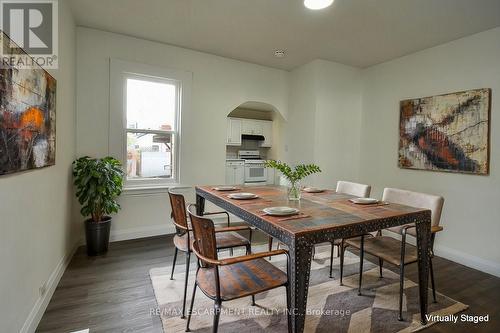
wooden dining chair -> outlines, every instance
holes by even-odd
[[[358,197],[369,197],[371,190],[371,186],[363,184],[346,181],[337,181],[336,192],[341,193],[352,195]],[[333,262],[334,252],[334,248],[337,247],[337,253],[338,253],[337,257],[340,257],[340,253],[341,239],[335,239],[330,242],[331,246],[330,265],[329,277],[332,278]]]
[[[249,296],[252,300],[252,305],[255,305],[255,295],[282,286],[286,287],[287,310],[290,310],[290,290],[288,275],[264,259],[266,257],[281,255],[287,255],[287,272],[289,265],[288,251],[282,249],[223,259],[218,259],[217,246],[217,231],[214,227],[213,221],[205,217],[196,215],[196,205],[190,205],[188,211],[193,229],[193,238],[192,249],[198,259],[198,265],[186,328],[186,332],[190,331],[189,327],[197,286],[207,296],[214,301],[214,309],[213,332],[217,332],[222,302]],[[288,317],[288,329],[291,333],[291,311],[287,311]]]
[[[418,258],[417,248],[411,244],[407,244],[406,240],[407,234],[416,238],[416,229],[414,224],[408,224],[383,230],[392,234],[397,234],[401,236],[401,241],[393,237],[384,235],[380,232],[375,236],[368,234],[345,240],[341,246],[341,270],[340,283],[342,286],[342,278],[345,247],[352,246],[360,250],[360,257],[358,295],[361,295],[362,276],[363,268],[364,252],[368,253],[379,258],[379,274],[382,279],[382,268],[384,260],[400,268],[400,275],[399,312],[398,320],[403,321],[402,311],[404,280],[404,266],[417,262]],[[435,234],[444,228],[439,226],[442,209],[444,202],[444,197],[392,188],[385,188],[382,200],[386,202],[399,204],[421,208],[425,208],[431,210],[431,250],[429,260],[429,264],[433,298],[434,302],[436,302],[435,286],[432,261]]]
[[[176,193],[170,188],[168,191],[172,211],[171,215],[173,224],[175,225],[176,233],[173,239],[175,247],[172,270],[170,278],[172,281],[177,258],[178,251],[186,253],[186,267],[184,291],[183,301],[182,318],[185,318],[187,287],[191,254],[192,230],[188,222],[185,199],[182,194]],[[245,247],[247,254],[251,254],[251,249],[252,229],[247,226],[238,226],[230,227],[226,227],[217,229],[216,244],[217,250],[228,249],[232,249],[236,247]],[[229,214],[226,212],[210,212],[203,215],[215,215],[226,214],[228,226],[229,224]],[[249,235],[248,239],[240,235],[235,231],[248,231]]]

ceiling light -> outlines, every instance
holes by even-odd
[[[335,0],[304,0],[304,6],[312,10],[318,10],[326,8],[330,6],[334,1]]]
[[[275,50],[274,55],[274,56],[278,58],[282,58],[285,57],[285,51],[283,50],[277,49],[279,50]]]

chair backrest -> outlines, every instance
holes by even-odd
[[[183,194],[174,193],[170,188],[168,191],[172,212],[172,217],[176,224],[183,226],[187,229],[188,227],[185,200]],[[176,233],[179,235],[185,235],[186,231],[176,226]]]
[[[338,181],[337,184],[336,192],[348,194],[359,197],[369,197],[371,191],[371,187],[372,186],[363,184],[346,181]]]
[[[430,209],[431,211],[431,226],[438,226],[440,222],[441,213],[444,202],[444,198],[440,196],[404,190],[392,188],[385,188],[383,194],[382,200],[385,201],[414,207]]]
[[[190,218],[193,231],[193,242],[192,246],[198,253],[205,257],[209,259],[218,260],[216,242],[215,229],[213,221],[209,219],[196,215],[196,205],[191,204],[188,208],[188,211]],[[210,267],[214,265],[206,262],[199,258],[201,263],[201,267]]]

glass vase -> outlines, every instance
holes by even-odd
[[[295,181],[297,182],[290,182],[288,189],[288,199],[292,201],[297,201],[301,199],[301,190],[299,181]]]

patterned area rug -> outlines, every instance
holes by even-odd
[[[405,283],[403,308],[405,321],[397,321],[399,294],[399,276],[391,271],[383,269],[383,278],[379,278],[378,267],[365,260],[364,267],[362,297],[357,294],[359,258],[346,251],[344,271],[344,286],[339,286],[339,258],[334,258],[334,279],[329,279],[329,260],[330,250],[329,246],[317,247],[315,258],[312,264],[305,332],[334,332],[345,333],[372,332],[414,332],[436,323],[431,322],[425,326],[420,325],[418,305],[418,285],[406,278]],[[287,332],[286,319],[286,296],[284,288],[278,288],[256,296],[256,306],[251,306],[250,297],[222,303],[223,308],[220,319],[219,332]],[[171,266],[151,269],[150,274],[158,306],[157,313],[161,317],[164,332],[185,332],[186,320],[181,319],[184,278],[184,266],[178,265],[174,276],[174,280],[170,280]],[[211,332],[213,316],[213,301],[209,299],[198,289],[195,300],[190,328],[194,332]],[[437,303],[432,303],[432,296],[429,289],[429,313],[443,315],[455,314],[469,307],[437,292]],[[285,271],[286,259],[282,257],[273,257],[271,262]],[[188,289],[187,307],[190,302],[195,272],[191,271]],[[185,259],[180,256],[177,264]],[[235,251],[235,255],[242,254]]]

